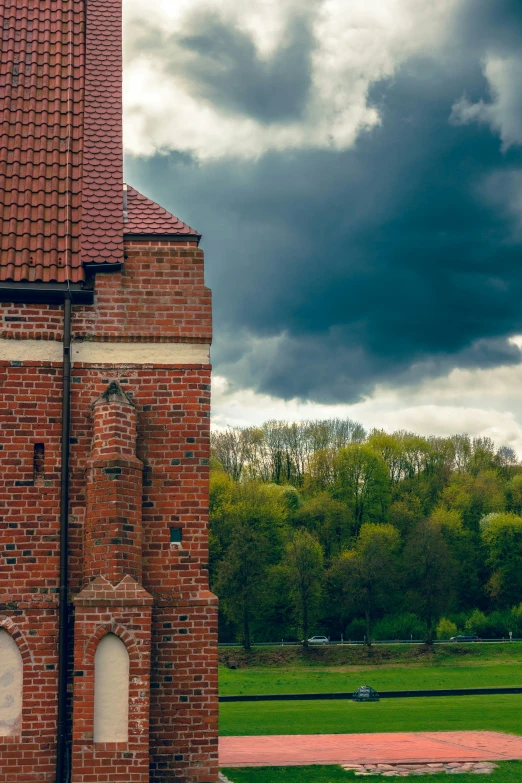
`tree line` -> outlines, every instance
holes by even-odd
[[[374,639],[445,638],[459,631],[492,637],[522,634],[522,468],[512,448],[496,448],[492,440],[461,435],[427,438],[408,432],[365,431],[361,425],[346,418],[296,423],[270,421],[261,427],[233,428],[213,433],[210,496],[210,584],[221,600],[220,640],[241,641],[247,649],[256,641],[305,640],[314,633],[371,644]]]

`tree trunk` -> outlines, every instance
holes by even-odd
[[[250,630],[250,626],[248,606],[245,604],[243,615],[243,645],[245,650],[251,650]]]
[[[432,612],[431,599],[428,599],[427,605],[426,618],[426,626],[427,630],[426,639],[426,645],[433,645],[433,623]]]
[[[433,644],[433,626],[431,612],[430,612],[427,617],[427,629],[426,644],[431,645]]]
[[[308,616],[308,608],[306,599],[302,599],[302,619],[304,639],[304,647],[308,648],[309,621]]]
[[[366,627],[366,643],[369,648],[372,644],[371,635],[371,619],[370,610],[368,606],[365,611]]]

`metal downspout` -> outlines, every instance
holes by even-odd
[[[71,317],[72,307],[71,296],[68,291],[64,300],[63,362],[62,442],[61,447],[60,533],[59,622],[58,653],[58,706],[57,731],[56,783],[66,783],[70,778],[70,767],[68,733],[68,707],[67,700],[69,645],[68,567],[69,498],[70,426],[71,349]]]

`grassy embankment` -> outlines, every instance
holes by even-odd
[[[363,683],[380,690],[497,687],[522,687],[522,643],[436,646],[432,648],[405,646],[376,647],[372,650],[350,647],[340,647],[305,650],[298,648],[264,648],[247,653],[237,649],[221,651],[221,661],[240,668],[232,670],[223,665],[220,669],[220,693],[231,694],[350,692]],[[220,731],[222,735],[240,735],[378,732],[382,731],[491,730],[522,734],[522,695],[493,695],[486,696],[419,698],[381,701],[377,704],[355,704],[349,701],[230,703],[221,705]]]
[[[312,767],[282,767],[231,769],[224,769],[224,773],[232,783],[347,783],[362,779],[342,770],[340,767],[328,766],[314,766]],[[498,770],[484,778],[489,783],[519,783],[522,779],[522,762],[506,762],[501,764]],[[425,783],[428,778],[431,783],[447,783],[451,778],[444,773],[428,776],[412,776],[406,779],[412,783]],[[476,783],[478,778],[476,774],[461,774],[458,778],[460,783]],[[371,776],[372,781],[376,783],[384,779],[378,776]]]

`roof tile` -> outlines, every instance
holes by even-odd
[[[122,167],[121,0],[89,0],[85,25],[86,0],[0,0],[0,280],[58,282],[83,280],[83,262],[110,263],[123,261]]]
[[[190,236],[198,239],[202,236],[195,230],[183,222],[159,205],[130,186],[127,186],[127,206],[128,218],[124,225],[124,235],[129,238],[133,236],[146,235],[181,236]]]

